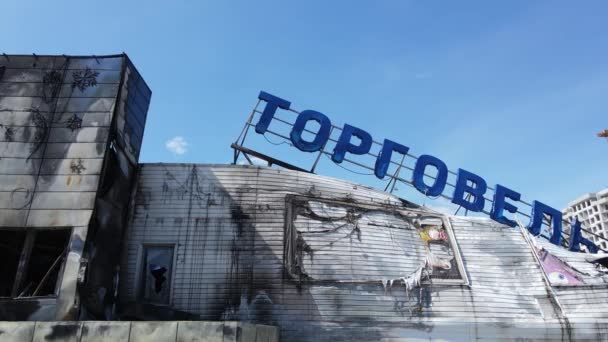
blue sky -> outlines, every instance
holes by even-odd
[[[328,115],[336,125],[348,123],[368,130],[377,140],[389,138],[409,146],[414,154],[432,154],[444,160],[450,169],[464,168],[483,176],[490,183],[500,183],[521,192],[525,200],[537,199],[559,208],[580,195],[608,187],[608,142],[595,136],[597,132],[608,127],[608,24],[608,3],[604,1],[508,1],[436,2],[426,1],[195,1],[143,1],[138,4],[126,1],[3,1],[0,13],[0,48],[7,53],[68,54],[105,54],[127,52],[154,92],[140,161],[227,163],[232,161],[230,145],[240,131],[261,89],[291,101],[296,109],[315,109]],[[319,173],[382,187],[370,177],[347,173],[324,159]],[[444,205],[426,200],[404,188],[400,196],[430,205]],[[284,153],[293,164],[306,163],[305,156],[292,150]],[[172,146],[186,148],[178,155],[165,147],[174,136],[183,138]],[[266,143],[264,152],[271,154],[277,147]]]

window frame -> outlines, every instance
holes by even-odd
[[[135,288],[136,300],[139,302],[153,305],[164,306],[172,306],[174,301],[174,296],[175,286],[174,288],[177,263],[177,243],[151,242],[145,242],[140,244],[139,249],[137,263],[136,267],[137,271],[136,275]],[[144,289],[146,272],[145,268],[146,264],[146,250],[151,247],[167,247],[172,249],[171,267],[169,283],[170,288],[169,291],[169,299],[167,303],[157,303],[149,301],[145,299],[145,287]]]
[[[440,219],[448,235],[448,242],[452,250],[458,270],[460,275],[460,279],[447,279],[435,278],[424,280],[422,284],[455,285],[463,285],[468,286],[470,283],[459,246],[452,227],[447,216],[443,214],[415,208],[407,208],[394,204],[383,204],[365,203],[304,195],[287,195],[285,198],[285,210],[283,240],[283,279],[298,282],[292,275],[294,271],[295,260],[292,260],[292,256],[288,255],[288,240],[293,238],[295,228],[293,226],[295,209],[295,205],[299,202],[306,201],[315,201],[324,203],[369,209],[391,210],[414,213],[419,213],[427,217],[434,217]],[[341,280],[337,279],[329,280],[313,280],[305,280],[306,283],[318,285],[327,284],[374,284],[381,280]]]
[[[23,232],[25,235],[23,244],[20,248],[21,252],[18,262],[15,278],[13,281],[13,288],[17,282],[19,273],[25,272],[21,281],[24,280],[30,265],[33,249],[36,243],[36,238],[39,232],[44,231],[54,231],[63,230],[69,233],[65,249],[64,259],[59,266],[56,283],[53,294],[47,295],[27,296],[19,297],[19,293],[17,296],[4,296],[0,296],[0,302],[15,301],[42,300],[51,300],[56,301],[61,292],[61,284],[63,283],[66,264],[68,261],[68,257],[74,233],[74,227],[22,227],[18,228],[12,227],[0,227],[0,231],[8,231]],[[33,242],[28,247],[26,244],[29,236],[33,235]],[[28,249],[27,256],[25,256],[23,250],[27,247]],[[22,258],[26,257],[26,263],[22,263]]]

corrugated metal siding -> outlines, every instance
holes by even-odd
[[[287,195],[300,195],[354,202],[401,205],[400,199],[382,192],[336,179],[287,170],[256,167],[177,164],[142,164],[140,168],[137,195],[123,255],[120,296],[122,302],[136,300],[142,244],[176,244],[176,260],[173,277],[171,306],[176,309],[197,313],[202,320],[240,319],[279,325],[284,340],[373,340],[409,337],[461,339],[515,337],[540,339],[608,337],[600,325],[569,324],[552,299],[532,252],[519,230],[497,224],[487,219],[452,217],[451,221],[471,285],[426,285],[407,295],[401,282],[385,289],[379,272],[370,272],[378,281],[363,283],[298,283],[285,277],[284,240]],[[589,298],[573,290],[573,302],[582,305],[580,301],[604,301],[608,296],[600,290],[589,292]],[[381,239],[369,239],[364,234],[362,240],[368,244],[370,255],[382,250],[386,242]],[[569,306],[566,290],[557,289],[565,314],[579,312],[581,308]],[[320,269],[334,270],[343,260],[338,257],[318,260]]]
[[[470,279],[473,288],[491,289],[495,291],[508,291],[518,295],[529,296],[542,296],[547,294],[540,267],[536,261],[532,252],[518,229],[508,229],[504,226],[488,219],[467,217],[450,217],[457,238]]]
[[[147,117],[147,112],[151,98],[151,91],[146,84],[131,62],[127,60],[127,64],[123,76],[123,83],[116,113],[115,121],[117,132],[116,138],[118,143],[123,149],[132,164],[137,164],[141,146],[143,139],[144,129]]]
[[[586,284],[592,284],[595,286],[555,286],[554,290],[557,296],[557,299],[567,315],[571,320],[588,322],[597,320],[604,321],[608,320],[608,280],[605,274],[600,273],[595,264],[585,261],[591,255],[580,253],[570,253],[564,249],[560,248],[545,241],[538,240],[538,243],[552,254],[558,257],[569,266],[581,273],[577,274],[584,280]]]

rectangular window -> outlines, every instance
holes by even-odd
[[[374,282],[388,280],[398,280],[414,274],[428,261],[432,266],[431,277],[433,282],[461,284],[466,283],[460,254],[454,243],[454,237],[449,224],[443,216],[396,206],[360,204],[290,195],[287,199],[287,211],[284,248],[286,268],[289,277],[297,281],[318,282]]]
[[[159,246],[151,245],[144,246],[143,255],[142,281],[141,294],[143,301],[156,304],[169,304],[171,293],[171,278],[173,266],[174,245]]]
[[[51,296],[56,295],[61,271],[66,258],[68,245],[72,229],[35,229],[33,230],[0,230],[0,275],[0,297],[16,298],[38,296]]]

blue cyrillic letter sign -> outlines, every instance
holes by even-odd
[[[290,102],[265,92],[261,91],[258,97],[259,99],[267,102],[265,107],[259,120],[255,127],[255,131],[259,134],[264,134],[268,128],[268,127],[276,112],[277,108],[288,109],[290,108]]]
[[[581,243],[586,246],[588,251],[591,253],[598,253],[599,249],[593,242],[583,237],[581,233],[581,225],[577,218],[571,226],[570,233],[569,250],[575,252],[579,252],[580,248],[579,244]]]
[[[452,201],[454,204],[459,205],[470,211],[479,212],[483,210],[485,203],[485,199],[483,196],[487,189],[487,185],[484,179],[475,174],[462,169],[459,169]],[[473,200],[472,202],[465,199],[465,192],[473,196]],[[472,186],[468,186],[468,181],[472,182]]]
[[[448,171],[447,167],[444,162],[437,158],[429,155],[421,155],[417,161],[413,173],[413,183],[416,189],[427,196],[437,196],[441,195],[445,187],[447,181]],[[427,165],[431,165],[437,169],[437,175],[434,184],[429,187],[424,182],[424,176]]]
[[[500,223],[508,225],[512,227],[516,227],[518,225],[515,221],[508,219],[504,216],[504,210],[505,210],[511,213],[517,213],[517,207],[510,203],[506,203],[506,197],[514,201],[519,201],[521,196],[520,194],[514,191],[499,184],[497,184],[495,190],[492,209],[490,215],[492,219]]]
[[[342,132],[334,149],[332,157],[332,160],[337,163],[341,163],[345,156],[346,152],[359,155],[369,152],[372,142],[372,138],[370,134],[363,130],[356,127],[345,124],[342,130]],[[350,142],[353,135],[361,140],[360,145],[355,145]]]
[[[290,138],[295,147],[302,151],[311,152],[319,151],[325,144],[329,138],[329,136],[331,129],[331,122],[329,118],[323,114],[312,110],[305,110],[300,113],[296,121],[290,134]],[[320,124],[320,127],[313,141],[310,142],[303,139],[302,134],[308,121],[313,120]]]
[[[377,178],[383,179],[387,172],[390,164],[393,151],[406,155],[410,149],[389,139],[385,139],[383,144],[382,149],[376,160],[375,167],[374,171]]]
[[[537,235],[541,234],[541,229],[544,217],[544,215],[549,215],[551,218],[553,230],[550,240],[550,242],[556,245],[560,245],[561,240],[562,226],[562,213],[559,211],[541,202],[537,201],[533,201],[532,218],[530,223],[527,228],[532,234]]]

